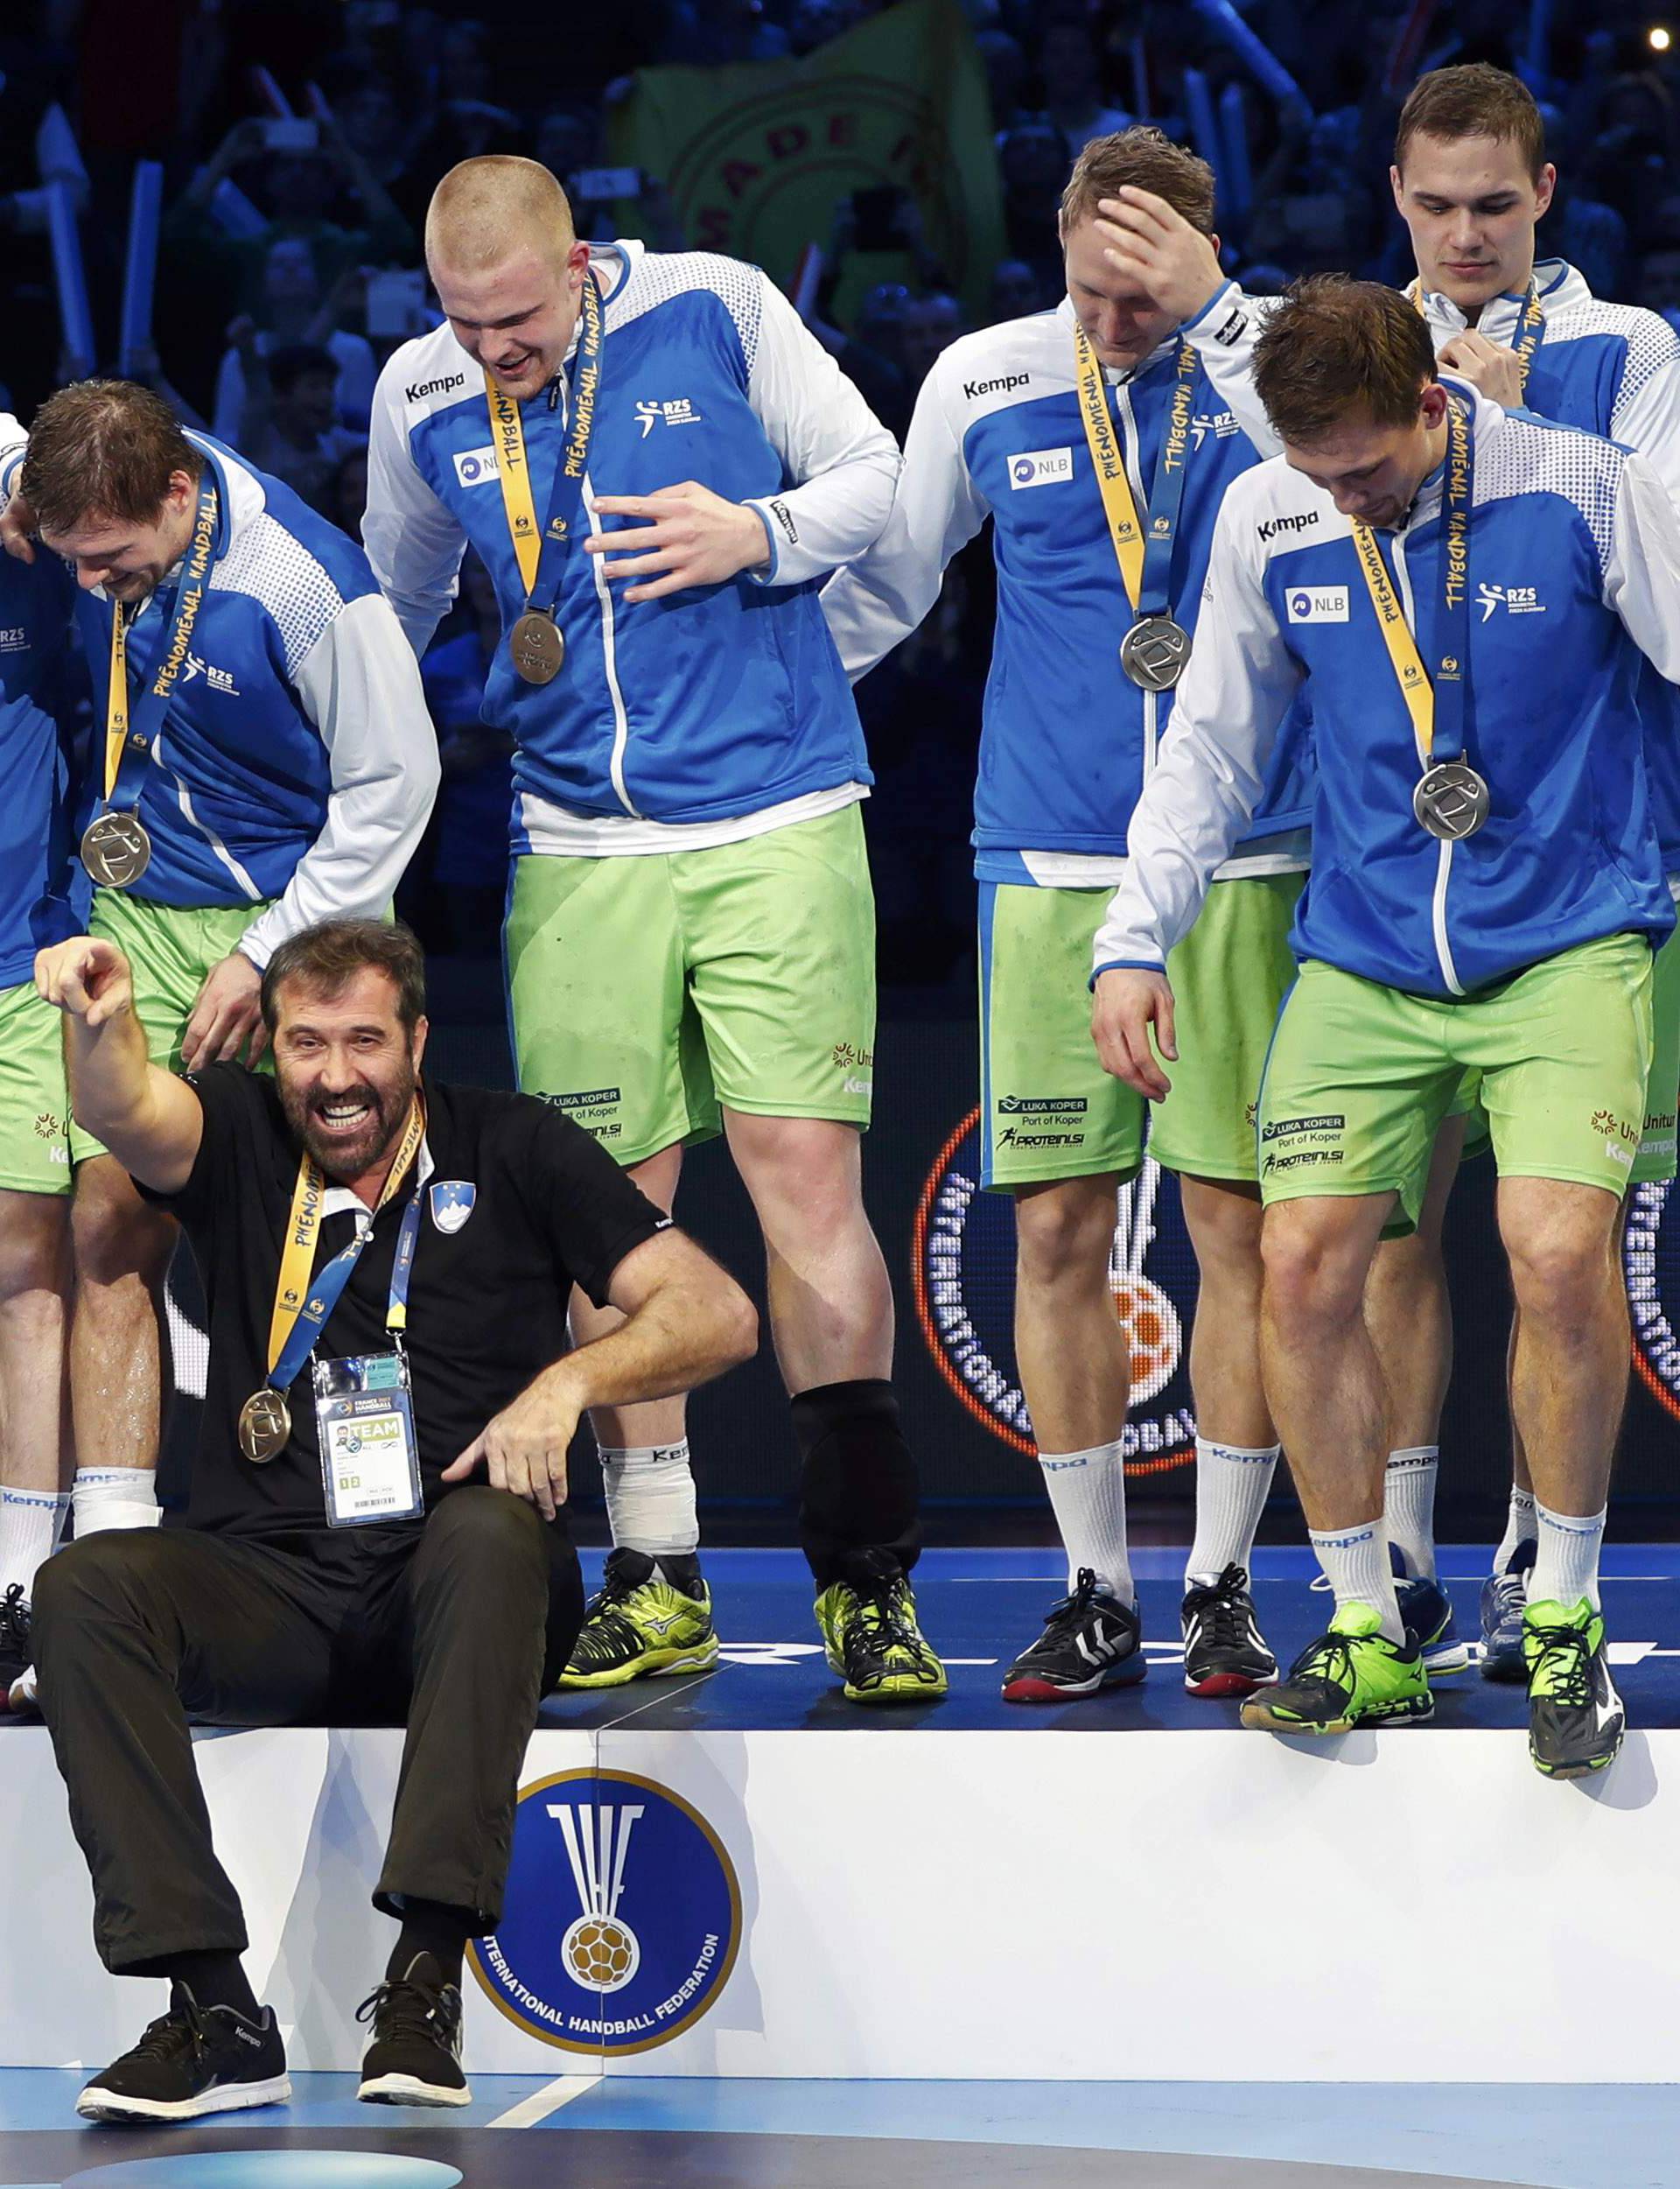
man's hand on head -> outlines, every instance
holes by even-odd
[[[1474,329],[1466,329],[1453,337],[1438,353],[1438,362],[1445,368],[1473,384],[1485,397],[1507,409],[1522,407],[1523,397],[1521,362],[1515,349],[1494,343]]]
[[[248,1039],[248,1064],[255,1067],[267,1046],[267,1032],[260,1012],[261,972],[237,950],[213,967],[203,986],[183,1034],[181,1051],[182,1069],[191,1072],[214,1063],[235,1059]]]
[[[489,1484],[534,1504],[545,1518],[552,1519],[568,1496],[567,1457],[584,1407],[563,1362],[545,1372],[500,1413],[443,1473],[444,1483],[463,1483],[481,1469]]]
[[[1127,184],[1115,198],[1100,200],[1096,229],[1104,246],[1104,257],[1114,271],[1180,325],[1196,318],[1226,282],[1213,241],[1157,194]]]
[[[0,514],[0,544],[7,554],[26,564],[34,562],[36,550],[34,541],[35,520],[33,511],[20,493],[14,492]]]
[[[116,944],[103,939],[82,935],[39,951],[35,961],[35,985],[43,1000],[95,1029],[133,1008],[131,971],[126,957]]]
[[[594,531],[584,541],[587,551],[603,557],[602,572],[611,582],[635,579],[622,597],[629,603],[662,598],[688,588],[721,584],[770,561],[770,547],[764,523],[755,509],[729,501],[692,480],[643,496],[602,496],[594,502],[595,515],[640,520],[607,532]]]
[[[1170,1091],[1171,1084],[1156,1061],[1149,1036],[1152,1027],[1160,1056],[1176,1062],[1173,994],[1164,973],[1136,968],[1110,968],[1096,980],[1093,998],[1092,1037],[1103,1069],[1151,1099],[1161,1099]]]

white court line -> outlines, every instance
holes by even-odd
[[[533,2127],[602,2082],[603,2074],[598,2072],[588,2074],[564,2075],[547,2084],[488,2124],[493,2128],[520,2129]]]

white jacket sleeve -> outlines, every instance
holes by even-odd
[[[746,573],[758,582],[786,586],[803,583],[852,561],[878,537],[887,520],[900,467],[898,446],[855,387],[802,322],[788,299],[761,273],[762,306],[758,345],[749,380],[749,401],[793,483],[785,492],[749,501],[764,524],[772,551],[769,565]]]
[[[466,544],[466,532],[418,473],[408,445],[404,420],[402,372],[395,357],[383,370],[375,389],[370,424],[368,502],[362,527],[363,543],[376,578],[416,658],[424,653],[438,625],[453,601]]]
[[[1275,299],[1247,298],[1235,281],[1228,281],[1194,319],[1186,323],[1181,332],[1195,347],[1211,386],[1230,410],[1251,443],[1264,458],[1278,454],[1283,447],[1256,393],[1253,380],[1253,351],[1258,336],[1275,305]]]
[[[18,474],[27,450],[27,435],[17,418],[10,413],[0,411],[0,509],[4,508],[16,490]]]
[[[981,529],[989,509],[970,474],[943,399],[943,376],[937,364],[924,382],[916,403],[891,516],[880,537],[856,561],[833,577],[821,593],[822,606],[848,676],[855,682],[919,626],[939,596],[945,570],[953,556]]]
[[[340,916],[373,918],[382,916],[419,841],[433,803],[439,777],[437,740],[425,702],[416,661],[388,604],[369,593],[349,603],[338,614],[298,669],[295,683],[304,711],[318,729],[328,755],[331,780],[326,821],[315,842],[300,861],[282,896],[245,930],[238,948],[261,970],[280,942],[320,920]]]
[[[1614,510],[1611,548],[1605,569],[1604,597],[1641,649],[1669,681],[1680,684],[1680,517],[1672,499],[1648,460],[1634,454],[1623,463]]]
[[[1288,650],[1261,584],[1261,566],[1247,551],[1253,533],[1252,508],[1235,524],[1228,499],[1217,522],[1194,649],[1156,762],[1129,824],[1126,871],[1094,943],[1093,977],[1115,965],[1159,968],[1194,923],[1212,878],[1245,829],[1264,793],[1268,762],[1303,673]]]
[[[1609,436],[1638,452],[1653,468],[1676,508],[1680,509],[1680,338],[1664,322],[1660,338],[1671,355],[1619,394],[1609,426]]]

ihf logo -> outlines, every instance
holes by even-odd
[[[501,2012],[531,2033],[562,2049],[612,2055],[642,2052],[668,2042],[707,2012],[728,1981],[741,1940],[740,1896],[733,1865],[716,1833],[689,1803],[652,1781],[626,1772],[580,1771],[543,1779],[521,1792],[503,1919],[495,1933],[469,1948],[473,1974]]]
[[[981,1189],[980,1113],[976,1108],[958,1126],[940,1153],[923,1188],[914,1225],[913,1276],[919,1320],[933,1359],[960,1401],[1001,1440],[1026,1453],[1036,1449],[1015,1363],[1012,1337],[1015,1237],[1011,1196]],[[1189,1387],[1186,1335],[1193,1316],[1198,1281],[1194,1253],[1182,1218],[1177,1179],[1150,1159],[1134,1181],[1118,1189],[1108,1276],[1116,1316],[1129,1333],[1131,1359],[1131,1405],[1123,1442],[1125,1461],[1132,1474],[1163,1472],[1192,1459],[1196,1432]],[[1004,1096],[997,1105],[1022,1144],[1056,1147],[1071,1142],[1083,1121],[1065,1102]]]

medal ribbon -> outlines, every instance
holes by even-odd
[[[137,705],[130,709],[127,668],[127,628],[121,604],[113,600],[104,779],[106,811],[130,812],[137,805],[144,781],[146,763],[164,722],[172,692],[186,661],[197,617],[206,593],[217,543],[220,502],[214,474],[207,460],[200,487],[192,537],[177,580],[166,619],[168,629],[150,681]]]
[[[301,1155],[287,1225],[270,1331],[267,1385],[284,1393],[294,1380],[338,1301],[373,1231],[373,1224],[359,1225],[356,1235],[312,1284],[312,1264],[327,1180],[306,1151]],[[394,1264],[387,1314],[387,1329],[398,1333],[405,1328],[409,1286],[420,1218],[421,1197],[417,1184],[404,1214]],[[416,1098],[399,1148],[374,1210],[375,1216],[396,1193],[413,1163],[424,1133],[424,1112]]]
[[[1148,509],[1140,520],[1100,365],[1082,326],[1074,325],[1076,365],[1075,387],[1086,437],[1124,589],[1136,617],[1154,616],[1169,613],[1171,571],[1190,446],[1191,409],[1199,359],[1192,343],[1180,342],[1165,435],[1158,453]]]
[[[526,608],[551,617],[559,590],[561,564],[582,497],[584,472],[600,389],[605,311],[594,277],[586,273],[583,281],[581,325],[569,397],[569,432],[562,460],[556,474],[547,523],[539,533],[519,402],[501,392],[487,368],[484,376],[504,509],[526,595]]]
[[[1532,362],[1544,339],[1546,323],[1537,282],[1531,274],[1519,319],[1520,334],[1512,346],[1519,364],[1519,387],[1524,395]],[[1424,313],[1421,279],[1415,279],[1407,292],[1408,298],[1420,313]]]
[[[1473,491],[1474,445],[1469,408],[1458,396],[1448,396],[1448,446],[1444,490],[1443,590],[1440,657],[1432,686],[1375,536],[1368,525],[1354,523],[1351,537],[1423,759],[1429,766],[1460,759],[1464,747],[1468,620],[1467,555]]]

